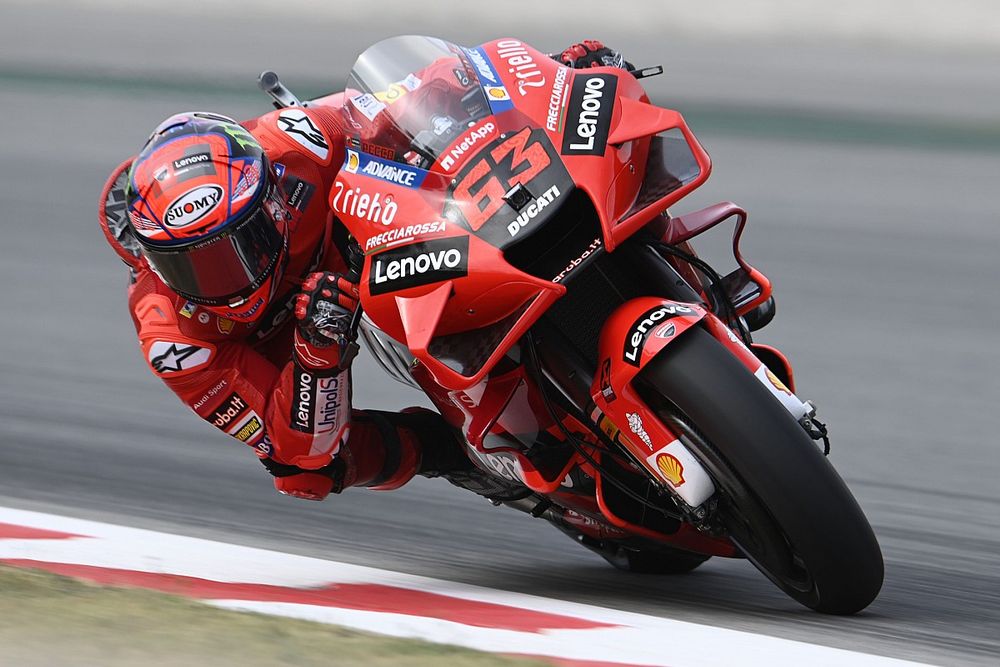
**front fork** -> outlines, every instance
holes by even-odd
[[[676,433],[654,416],[633,387],[633,381],[643,368],[659,354],[671,354],[666,348],[692,326],[703,326],[733,354],[789,412],[798,422],[812,424],[814,410],[810,404],[800,400],[779,376],[761,361],[720,319],[700,305],[653,297],[642,297],[626,302],[613,313],[602,330],[599,346],[599,371],[591,386],[591,397],[594,407],[591,416],[597,425],[609,423],[619,431],[621,444],[648,473],[677,499],[692,515],[697,516],[698,510],[716,491],[710,476]],[[778,369],[791,382],[790,368]],[[768,350],[782,360],[777,350]]]

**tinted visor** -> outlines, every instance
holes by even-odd
[[[231,228],[210,239],[178,248],[143,247],[144,254],[166,284],[179,294],[194,303],[211,306],[229,305],[235,300],[248,297],[272,275],[281,256],[284,245],[284,222],[275,222],[266,212],[262,206],[255,213]]]

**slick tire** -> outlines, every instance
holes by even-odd
[[[697,326],[684,333],[642,371],[638,386],[648,404],[664,422],[684,434],[682,438],[714,478],[718,491],[717,519],[732,540],[761,572],[792,598],[811,609],[832,614],[853,614],[867,607],[879,593],[883,579],[882,553],[867,519],[839,475],[800,426],[782,406],[741,363],[705,330]]]

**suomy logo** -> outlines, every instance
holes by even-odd
[[[213,211],[222,199],[223,189],[216,185],[207,185],[192,189],[177,199],[168,207],[164,216],[164,222],[167,226],[177,228],[188,226],[198,221]]]
[[[374,255],[370,272],[369,287],[371,294],[375,295],[466,276],[468,272],[468,237],[451,237],[406,245]]]

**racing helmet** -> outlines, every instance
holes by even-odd
[[[265,311],[281,277],[287,254],[289,213],[283,202],[280,185],[261,146],[251,134],[231,118],[207,112],[193,112],[173,115],[156,128],[131,166],[126,193],[127,216],[141,250],[153,271],[178,295],[226,318],[252,323]]]

